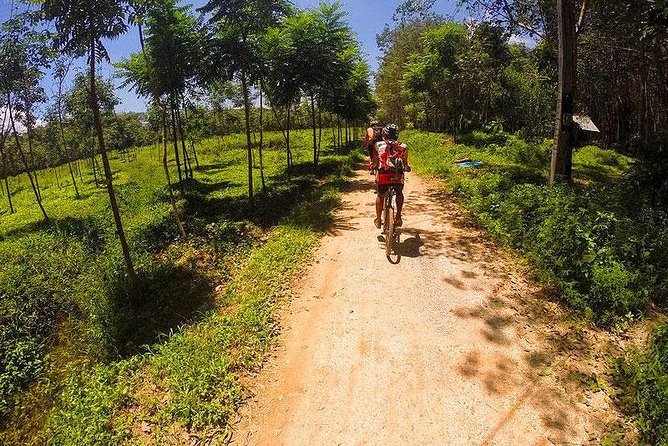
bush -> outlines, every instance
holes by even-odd
[[[502,242],[526,254],[543,277],[555,286],[565,301],[573,307],[602,325],[609,326],[641,314],[648,302],[664,303],[668,288],[668,220],[664,211],[651,205],[644,192],[632,183],[621,181],[619,173],[630,167],[631,162],[627,157],[591,146],[580,149],[576,155],[575,165],[577,175],[592,175],[584,186],[547,187],[545,180],[549,163],[551,142],[530,143],[512,135],[498,136],[475,132],[460,139],[473,144],[451,146],[445,154],[419,140],[425,135],[409,134],[408,145],[412,148],[411,157],[421,169],[444,177],[482,224]],[[459,169],[450,167],[452,161],[460,157],[479,159],[485,164],[480,169]]]
[[[623,405],[637,414],[638,425],[647,444],[664,446],[668,445],[668,324],[663,324],[654,334],[647,352],[630,351],[617,365],[616,376],[619,384],[623,387],[624,391],[619,397]]]
[[[507,134],[503,132],[498,132],[490,133],[479,131],[475,131],[458,137],[458,143],[480,148],[486,147],[492,144],[499,145],[505,144],[508,138]]]
[[[86,269],[86,249],[78,242],[67,243],[62,239],[45,233],[22,237],[12,243],[4,242],[0,245],[0,257],[4,266],[0,272],[0,417],[6,415],[13,405],[15,395],[43,371],[45,364],[44,356],[48,338],[58,323],[66,314],[78,311],[76,299],[73,295],[71,285],[79,280],[79,274]]]

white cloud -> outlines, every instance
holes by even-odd
[[[536,46],[536,41],[532,38],[528,36],[512,35],[511,36],[508,41],[512,44],[522,44],[530,48],[532,48]]]
[[[3,125],[2,132],[11,132],[11,125],[9,117],[7,113],[6,107],[0,107],[0,125]],[[25,133],[26,127],[20,122],[15,118],[15,123],[16,129],[19,134]],[[46,122],[38,118],[36,120],[35,127],[41,127],[46,125]]]

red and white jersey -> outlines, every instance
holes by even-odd
[[[408,150],[406,145],[398,142],[392,142],[382,141],[376,143],[374,149],[374,158],[373,162],[377,172],[375,181],[379,184],[404,184],[404,178],[403,169],[397,169],[398,160],[402,160],[403,166],[408,166]]]

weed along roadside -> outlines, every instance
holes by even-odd
[[[129,240],[135,252],[139,282],[133,290],[124,285],[122,266],[113,247],[113,229],[93,217],[101,203],[96,198],[100,192],[91,181],[80,185],[83,201],[71,207],[66,203],[53,214],[58,223],[52,226],[29,223],[33,214],[22,214],[31,231],[23,232],[20,223],[3,233],[0,256],[13,267],[0,271],[0,283],[9,293],[2,303],[14,309],[3,320],[2,346],[22,374],[10,376],[9,387],[3,387],[3,428],[0,438],[5,444],[115,444],[137,439],[157,444],[180,442],[192,435],[224,438],[229,419],[244,397],[240,377],[259,366],[275,337],[274,311],[289,294],[289,282],[306,264],[322,232],[329,226],[339,202],[339,191],[360,155],[355,149],[324,150],[318,167],[301,162],[308,159],[307,132],[295,132],[294,165],[289,173],[280,169],[281,150],[267,150],[264,157],[275,166],[266,170],[268,190],[257,194],[252,208],[244,202],[244,154],[235,135],[226,139],[230,149],[220,152],[215,141],[205,141],[197,147],[201,165],[177,205],[190,216],[185,220],[190,238],[181,242],[171,220],[160,182],[139,182],[146,172],[162,167],[149,148],[138,150],[136,160],[127,164],[118,158],[111,163],[121,181],[118,189],[122,209],[133,209],[127,216]],[[20,289],[31,290],[24,307],[11,300]],[[265,135],[268,140],[283,138],[276,133]]]
[[[548,140],[531,142],[503,132],[473,132],[455,139],[448,135],[405,132],[404,139],[411,149],[412,163],[416,171],[439,179],[472,214],[478,223],[499,242],[511,248],[527,261],[535,278],[546,286],[552,299],[568,306],[579,323],[593,324],[603,330],[603,336],[612,338],[604,380],[606,392],[614,398],[620,407],[638,421],[639,435],[628,425],[619,426],[605,438],[604,444],[630,444],[645,441],[649,444],[663,444],[668,437],[668,387],[665,380],[668,358],[665,317],[661,315],[668,284],[668,215],[663,207],[655,205],[654,190],[637,186],[645,181],[643,165],[636,160],[613,151],[587,146],[577,149],[573,158],[573,185],[547,186],[547,168],[552,142]],[[462,159],[477,159],[483,163],[475,168],[462,169],[455,162]]]

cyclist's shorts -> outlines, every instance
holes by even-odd
[[[403,173],[394,172],[388,171],[384,171],[380,170],[382,171],[377,171],[376,176],[376,183],[381,185],[400,184],[404,184],[404,177]]]
[[[404,184],[377,184],[377,193],[381,195],[384,195],[389,189],[392,185],[397,191],[398,192],[402,192],[404,188]]]

